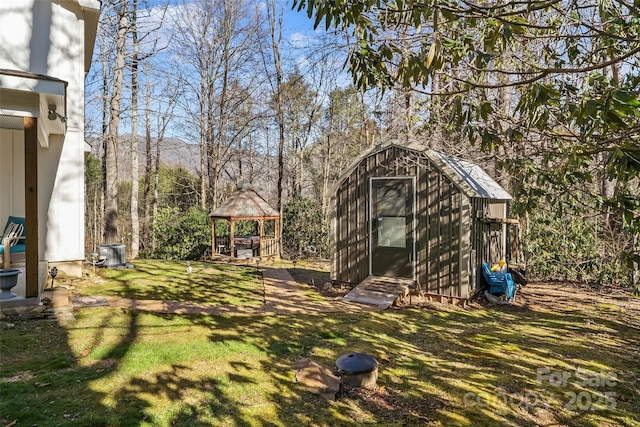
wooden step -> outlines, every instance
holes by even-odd
[[[375,276],[371,276],[360,283],[347,294],[343,297],[344,301],[387,307],[391,306],[397,298],[408,295],[410,287],[414,282],[409,279],[390,278]]]

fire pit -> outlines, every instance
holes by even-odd
[[[362,387],[370,389],[375,388],[378,376],[378,365],[376,360],[370,355],[363,353],[348,353],[339,357],[336,361],[337,373],[340,378],[342,384],[352,387]]]

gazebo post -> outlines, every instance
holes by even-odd
[[[258,256],[262,256],[262,246],[264,231],[263,233],[264,227],[263,228],[264,223],[264,219],[260,219],[258,220],[259,228],[259,251]]]
[[[274,221],[274,228],[276,241],[277,249],[277,253],[278,257],[281,256],[281,248],[282,246],[280,234],[280,228],[281,216],[280,218]]]
[[[230,249],[231,251],[230,256],[235,259],[235,236],[234,238],[235,230],[235,222],[233,218],[230,218]]]
[[[212,259],[216,251],[217,247],[215,237],[215,220],[213,217],[211,220],[211,228],[212,248]]]

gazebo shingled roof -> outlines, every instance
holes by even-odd
[[[279,217],[279,212],[268,204],[250,185],[244,184],[239,187],[237,191],[230,196],[228,200],[209,214],[213,218],[228,219],[232,218],[237,219],[270,219]]]

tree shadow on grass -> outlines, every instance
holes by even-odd
[[[332,426],[364,423],[414,425],[627,425],[638,419],[639,371],[637,360],[639,330],[620,318],[581,311],[547,312],[518,307],[501,307],[487,310],[425,309],[389,310],[377,313],[237,317],[160,315],[108,309],[88,309],[77,312],[78,321],[60,326],[39,319],[1,332],[3,377],[31,369],[33,378],[0,386],[0,419],[19,419],[19,425],[90,425],[94,426],[191,425],[274,426],[305,425]],[[296,360],[308,356],[332,367],[339,355],[356,350],[370,354],[378,360],[381,391],[348,395],[335,403],[303,390],[295,383],[293,367]],[[605,392],[616,392],[616,408],[593,411],[566,409],[570,392],[594,398]],[[616,376],[615,385],[578,385],[577,368]],[[566,385],[553,385],[548,377],[539,378],[540,369],[571,375]]]
[[[130,316],[125,324],[121,325],[122,333],[109,349],[98,360],[88,357],[92,348],[102,341],[104,328],[109,328],[113,316],[106,316],[96,323],[90,333],[95,334],[88,338],[82,347],[75,347],[69,343],[75,326],[73,321],[59,323],[45,319],[14,319],[17,328],[2,333],[2,376],[27,368],[34,374],[25,382],[3,383],[0,389],[0,418],[8,422],[16,420],[16,425],[124,425],[110,422],[109,410],[100,403],[106,396],[92,389],[89,385],[117,372],[120,360],[125,356],[130,346],[134,343],[138,333],[136,316]],[[130,410],[131,406],[144,406],[144,401],[132,405],[131,401],[118,415],[123,421],[133,418]]]
[[[192,272],[188,275],[185,263],[180,261],[140,260],[136,264],[134,269],[108,270],[101,272],[108,282],[106,284],[81,288],[82,293],[99,293],[133,299],[188,302],[197,304],[234,305],[256,305],[262,301],[262,288],[258,269],[254,266],[195,262],[191,262]]]
[[[273,394],[270,399],[277,405],[280,423],[302,422],[317,425],[335,425],[359,422],[399,422],[408,425],[421,425],[428,419],[446,425],[539,425],[541,421],[574,425],[624,424],[638,414],[631,404],[637,389],[638,371],[633,351],[621,352],[620,345],[638,344],[637,332],[621,322],[603,320],[596,324],[585,322],[581,314],[502,310],[488,311],[481,316],[463,311],[402,310],[358,315],[304,316],[270,318],[267,325],[235,324],[243,339],[258,341],[270,357],[261,368],[278,372],[272,378],[284,393]],[[292,368],[296,358],[313,357],[330,366],[340,354],[351,351],[362,351],[373,355],[380,363],[380,383],[392,399],[385,400],[385,394],[328,404],[321,398],[298,389],[293,380]],[[597,411],[572,411],[568,400],[574,394],[585,393],[595,401],[604,392],[617,393],[620,411],[597,407]],[[583,369],[583,376],[602,375],[618,378],[616,384],[605,387],[580,385],[581,378],[578,369]],[[571,377],[567,384],[556,386],[543,376],[545,370],[567,374]],[[616,337],[593,346],[594,338],[603,331],[615,331]],[[212,340],[216,340],[220,333],[212,332]],[[388,408],[390,400],[396,405],[393,409]],[[223,334],[227,337],[231,331],[227,328]],[[301,415],[300,408],[309,408]]]

